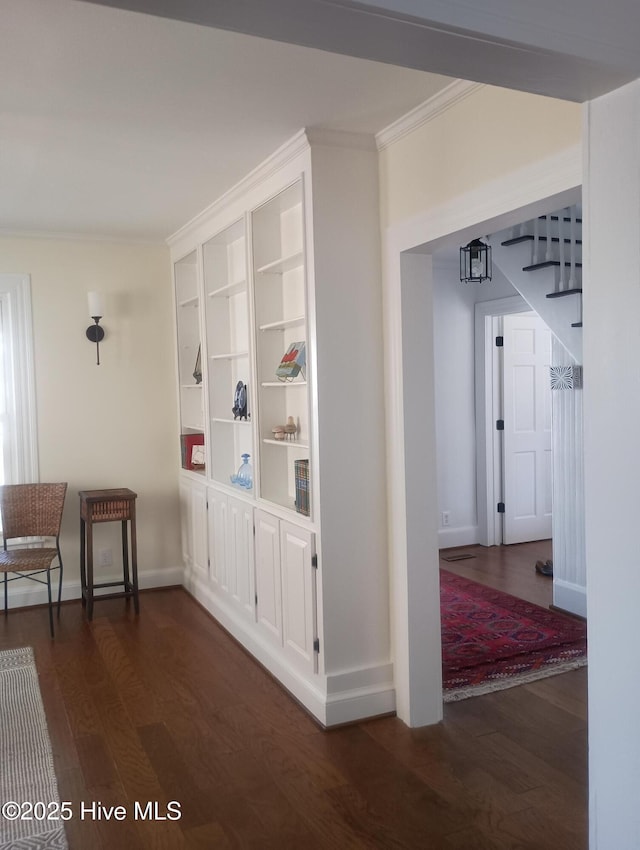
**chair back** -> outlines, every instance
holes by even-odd
[[[59,537],[63,508],[67,487],[65,483],[56,483],[4,485],[0,486],[0,510],[2,521],[2,530],[5,541],[12,538],[37,536],[50,537]]]

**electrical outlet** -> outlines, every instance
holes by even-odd
[[[98,556],[97,560],[98,566],[102,567],[106,567],[111,566],[113,562],[112,557],[112,550],[109,548],[105,548],[98,551]]]
[[[442,527],[446,527],[450,525],[450,512],[448,511],[443,511],[441,514],[441,523]]]

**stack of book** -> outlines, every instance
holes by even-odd
[[[296,493],[295,506],[297,511],[302,514],[309,516],[310,511],[309,504],[309,459],[294,460],[295,474],[295,489]]]

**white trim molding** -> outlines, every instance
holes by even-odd
[[[309,149],[309,143],[306,132],[303,128],[294,136],[225,193],[167,238],[166,242],[171,247],[198,228],[203,223],[207,222],[220,211],[225,209],[231,204],[259,185],[290,162]]]
[[[323,726],[328,727],[356,721],[365,718],[393,713],[396,708],[392,665],[388,660],[374,666],[325,675],[305,676],[288,661],[277,648],[261,638],[245,615],[214,592],[210,586],[192,569],[185,571],[184,586],[187,592],[264,667],[272,674],[285,689],[309,711]]]
[[[464,80],[455,80],[433,96],[378,132],[375,137],[377,147],[379,151],[383,150],[433,119],[485,86],[481,83],[476,83]]]
[[[442,716],[442,687],[440,617],[437,588],[438,536],[435,519],[438,511],[434,431],[435,411],[434,365],[425,328],[432,326],[432,253],[440,246],[467,242],[480,232],[491,233],[552,209],[570,204],[582,182],[582,152],[579,144],[552,156],[544,158],[408,219],[390,225],[383,233],[383,282],[389,531],[389,560],[391,567],[391,611],[394,675],[398,716],[411,727],[438,722]],[[420,362],[419,379],[413,384],[412,364]],[[420,616],[413,616],[415,599],[420,601]],[[417,387],[419,392],[405,393],[405,386]],[[420,439],[413,433],[419,424]]]
[[[439,529],[438,534],[438,543],[439,549],[444,549],[465,546],[476,545],[479,541],[478,537],[479,533],[478,526],[468,526],[466,527],[460,527]]]
[[[6,417],[6,444],[0,448],[4,451],[5,483],[31,483],[39,481],[39,468],[33,336],[30,276],[26,274],[0,274],[0,314],[3,373],[1,381],[4,385]]]
[[[8,592],[8,610],[11,615],[11,609],[48,604],[46,587],[36,586],[25,579],[24,583],[20,581],[11,586]],[[144,590],[176,586],[183,586],[185,567],[179,566],[161,569],[140,571],[138,575],[139,590]],[[81,599],[82,595],[80,580],[68,581],[63,579],[62,594],[62,601]],[[52,593],[57,599],[57,590],[58,574],[54,568],[51,575]],[[96,591],[95,599],[99,600],[100,591]],[[105,576],[106,580],[117,580],[117,575],[111,579]],[[61,609],[61,617],[64,617],[64,609]],[[63,561],[65,552],[63,547]]]
[[[553,595],[553,602],[554,606],[563,610],[580,616],[586,618],[587,616],[587,600],[586,587],[562,580],[554,578]]]

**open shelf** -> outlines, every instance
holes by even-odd
[[[286,448],[294,449],[309,450],[309,445],[307,443],[296,440],[277,440],[270,438],[263,438],[262,442],[269,445],[273,445]]]
[[[302,266],[304,262],[304,258],[302,250],[289,255],[281,257],[256,269],[256,274],[284,274]]]
[[[246,426],[251,425],[251,419],[246,420],[244,419],[238,419],[218,417],[212,417],[211,421],[215,423],[223,423],[238,426]]]
[[[290,318],[264,324],[259,326],[259,331],[279,331],[298,326],[304,325],[305,321],[305,316],[298,316],[296,317]]]
[[[228,283],[208,292],[208,296],[212,298],[221,297],[231,297],[242,292],[245,292],[247,288],[247,283],[246,279],[241,279],[243,280],[233,281]]]
[[[282,388],[299,387],[303,387],[307,386],[307,380],[293,380],[291,381],[284,381],[266,382],[262,382],[260,386],[266,388]]]
[[[209,359],[214,361],[217,360],[230,360],[248,357],[249,351],[239,351],[237,352],[231,352],[220,354],[210,355]]]
[[[183,308],[186,307],[197,307],[199,302],[198,296],[194,296],[189,298],[188,298],[179,302],[178,306]]]
[[[208,444],[209,477],[220,484],[229,485],[229,476],[236,472],[243,453],[253,454],[253,431],[251,419],[233,419],[236,387],[240,383],[248,386],[252,385],[251,362],[252,343],[249,318],[250,300],[250,279],[247,266],[246,220],[244,216],[202,244],[204,289],[207,295],[204,302],[208,376],[207,395],[210,432]],[[252,399],[247,397],[247,413],[251,415]]]

